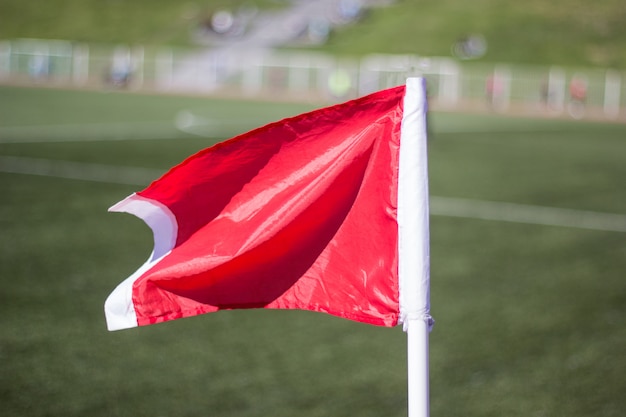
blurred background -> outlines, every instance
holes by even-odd
[[[476,2],[446,1],[339,0],[293,1],[284,0],[183,2],[135,0],[80,1],[62,0],[31,3],[3,0],[0,4],[0,83],[7,84],[41,83],[47,85],[86,88],[123,88],[145,91],[276,98],[307,101],[351,98],[403,82],[407,75],[420,74],[428,78],[432,106],[448,109],[476,109],[545,115],[621,119],[626,96],[623,69],[626,64],[626,9],[620,0],[604,0],[592,7],[580,0],[505,2],[482,0]]]
[[[622,417],[626,408],[626,191],[626,5],[623,0],[472,0],[202,0],[0,0],[0,417],[63,416],[366,417],[407,415],[406,337],[401,328],[379,328],[313,312],[253,310],[227,311],[125,331],[107,332],[103,312],[104,299],[149,256],[154,244],[149,228],[133,216],[107,213],[107,208],[145,186],[191,154],[262,124],[403,83],[408,76],[424,76],[428,82],[432,313],[436,322],[430,341],[431,416]]]

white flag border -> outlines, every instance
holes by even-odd
[[[137,327],[138,323],[132,297],[133,285],[136,279],[171,252],[176,243],[178,228],[177,220],[168,207],[155,200],[149,199],[134,193],[110,208],[109,212],[123,212],[132,214],[143,220],[152,230],[154,241],[154,248],[148,260],[130,276],[117,286],[105,301],[105,314],[108,330],[113,331]]]

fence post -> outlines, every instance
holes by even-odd
[[[89,76],[89,46],[81,44],[73,47],[72,54],[72,79],[75,84],[80,85],[84,85],[87,83]]]
[[[173,79],[173,53],[171,49],[166,49],[159,52],[156,58],[155,66],[155,83],[158,88],[167,90],[171,87]]]
[[[559,68],[554,67],[549,70],[548,87],[549,94],[548,99],[549,108],[556,112],[560,113],[564,111],[565,103],[565,97],[566,85],[564,72]]]
[[[131,84],[134,89],[139,89],[143,86],[144,78],[144,70],[145,52],[143,46],[138,46],[133,49],[131,53],[132,71],[132,77]]]
[[[8,41],[0,42],[0,78],[8,77],[11,73],[11,43]]]
[[[308,68],[311,66],[310,57],[298,54],[292,54],[288,59],[288,88],[290,93],[301,93],[309,89],[309,77]]]
[[[259,53],[251,53],[244,57],[245,61],[245,67],[242,71],[242,76],[241,87],[244,94],[249,95],[253,95],[261,91],[263,84],[263,56]]]
[[[358,88],[357,93],[362,96],[373,92],[379,89],[380,79],[381,66],[379,62],[380,58],[373,55],[364,57],[360,60],[358,80]]]
[[[440,64],[439,98],[441,103],[449,107],[453,107],[458,104],[459,86],[459,69],[457,64],[451,60],[443,59]]]
[[[621,80],[620,73],[614,70],[607,70],[605,78],[604,108],[604,112],[607,117],[614,118],[619,117],[620,107]]]
[[[500,111],[506,111],[510,105],[511,99],[511,72],[509,68],[505,66],[496,66],[495,73],[501,83],[501,94],[498,105]]]

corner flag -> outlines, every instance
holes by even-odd
[[[111,207],[110,211],[132,213],[145,221],[154,232],[154,250],[147,262],[114,290],[105,303],[108,330],[118,330],[229,309],[252,308],[301,309],[321,312],[374,325],[393,326],[416,317],[429,316],[428,187],[426,163],[425,96],[423,79],[408,79],[407,85],[388,89],[361,98],[272,123],[206,149],[185,160],[147,187]]]

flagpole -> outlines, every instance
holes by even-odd
[[[427,104],[425,80],[421,78],[407,78],[401,133],[398,198],[400,299],[402,322],[407,335],[408,409],[408,417],[429,417],[429,333],[433,324],[430,312],[429,196],[428,185],[427,148]]]
[[[410,318],[406,324],[407,341],[408,395],[408,417],[428,417],[430,412],[429,397],[429,336],[430,318],[421,318]]]

